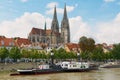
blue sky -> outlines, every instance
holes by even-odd
[[[7,37],[15,37],[20,36],[18,37],[23,37],[27,38],[28,35],[32,27],[43,28],[44,28],[44,24],[46,20],[47,24],[47,27],[50,28],[51,26],[51,21],[53,17],[53,9],[56,4],[57,8],[57,12],[59,23],[60,26],[61,22],[61,21],[63,17],[63,9],[66,2],[67,7],[67,11],[69,19],[71,34],[71,42],[78,42],[78,41],[81,36],[85,36],[94,38],[97,43],[101,43],[105,42],[111,44],[120,42],[120,36],[119,38],[120,30],[120,0],[1,0],[0,3],[0,35],[3,35]]]

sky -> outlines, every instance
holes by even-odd
[[[1,36],[12,37],[18,37],[27,38],[29,34],[29,33],[33,27],[44,29],[44,25],[46,21],[47,25],[47,29],[50,29],[51,27],[51,22],[53,18],[53,10],[56,4],[57,10],[57,15],[59,23],[59,27],[61,27],[61,22],[63,18],[63,11],[65,3],[66,3],[67,11],[67,16],[68,14],[71,36],[71,42],[79,43],[78,42],[80,37],[85,36],[89,38],[89,37],[94,39],[96,43],[104,43],[111,44],[120,43],[120,0],[0,0],[0,34]]]

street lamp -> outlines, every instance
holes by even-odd
[[[51,63],[53,66],[54,62],[53,64],[54,60],[53,57],[54,53],[52,52],[50,53],[51,57]]]
[[[77,53],[78,59],[78,63],[80,60],[80,53]]]

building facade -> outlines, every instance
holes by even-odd
[[[61,26],[61,34],[59,30],[59,28],[60,30],[59,25],[57,17],[57,14],[56,7],[55,5],[54,12],[54,13],[51,25],[51,29],[47,30],[49,29],[45,29],[47,28],[46,23],[45,21],[45,24],[44,29],[34,28],[32,28],[31,32],[29,34],[28,38],[33,44],[38,45],[40,43],[44,43],[48,46],[54,46],[54,47],[61,44],[68,43],[70,42],[70,36],[69,21],[67,15],[66,5],[65,4],[64,10],[63,21],[62,19]]]

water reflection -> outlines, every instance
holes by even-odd
[[[2,74],[0,74],[0,80],[120,80],[120,68],[116,69],[102,69],[94,71],[87,72],[83,72],[79,73],[80,72],[74,73],[61,73],[53,74],[41,75],[27,76],[9,76],[9,74],[8,73]]]

